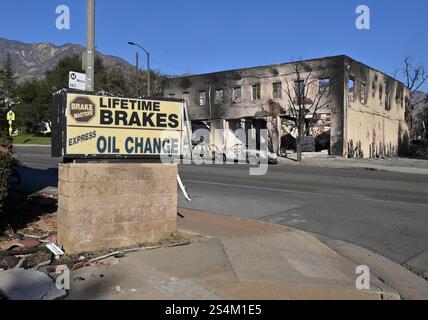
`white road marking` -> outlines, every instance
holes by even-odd
[[[201,181],[184,179],[186,182],[203,184],[223,186],[257,190],[271,191],[278,192],[290,193],[310,195],[323,196],[335,198],[348,198],[350,197],[358,200],[375,202],[392,203],[399,203],[408,205],[409,204],[421,206],[428,206],[427,204],[407,202],[403,201],[386,200],[361,197],[361,195],[356,195],[352,196],[346,195],[339,195],[323,193],[315,192],[298,191],[289,189],[284,189],[265,187],[252,186],[235,184],[221,183],[217,182]]]

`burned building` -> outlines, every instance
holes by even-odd
[[[366,157],[395,156],[407,148],[409,133],[407,122],[410,110],[410,94],[408,89],[400,82],[385,74],[346,56],[335,56],[325,58],[205,74],[186,76],[167,79],[163,84],[163,96],[168,97],[182,98],[187,102],[189,115],[193,129],[204,127],[210,130],[210,143],[220,148],[229,148],[237,142],[228,138],[234,130],[241,128],[257,137],[260,129],[267,129],[269,133],[269,146],[272,151],[281,154],[287,148],[293,148],[293,140],[297,137],[293,112],[299,92],[304,93],[304,99],[296,103],[305,107],[305,141],[309,141],[316,150],[327,149],[331,155],[350,157]],[[225,136],[219,138],[216,129],[221,129]],[[296,71],[296,65],[305,65],[300,72]]]

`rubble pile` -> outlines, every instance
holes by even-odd
[[[39,193],[28,196],[12,195],[10,215],[6,218],[7,225],[0,237],[0,298],[13,299],[56,299],[66,295],[66,291],[57,289],[54,281],[56,277],[52,275],[65,265],[72,269],[83,261],[67,261],[66,265],[62,259],[64,253],[58,246],[56,232],[56,196],[51,194]],[[43,294],[43,289],[47,290]]]
[[[26,212],[26,216],[16,216],[13,224],[14,228],[8,227],[0,237],[0,299],[20,300],[24,299],[33,300],[59,299],[65,297],[69,289],[58,282],[58,278],[72,271],[88,266],[94,265],[100,267],[106,267],[117,263],[129,253],[138,251],[155,249],[165,247],[186,245],[190,243],[185,237],[175,234],[149,246],[143,246],[130,248],[114,249],[92,252],[71,256],[66,254],[59,245],[57,241],[57,225],[56,198],[49,195],[43,195],[39,193],[26,198],[27,199],[21,202],[17,211]],[[76,278],[70,281],[84,281],[85,279]],[[52,208],[52,203],[56,204]]]

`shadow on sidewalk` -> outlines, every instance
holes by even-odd
[[[57,201],[56,197],[39,195],[38,192],[48,187],[57,188],[58,182],[58,169],[51,169],[43,170],[31,168],[23,166],[19,166],[16,171],[20,174],[21,185],[14,185],[10,186],[8,199],[0,218],[0,237],[8,236],[4,232],[11,229],[15,232],[26,227],[30,223],[38,221],[40,217],[57,212]]]

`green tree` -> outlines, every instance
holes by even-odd
[[[20,102],[16,109],[16,121],[15,125],[22,131],[30,133],[37,133],[40,123],[44,122],[49,123],[51,120],[52,98],[52,94],[57,91],[68,87],[69,71],[84,72],[81,68],[81,58],[77,55],[62,58],[52,69],[46,71],[44,79],[38,80],[35,79],[27,81],[20,85],[17,90]]]
[[[0,107],[9,107],[14,104],[16,97],[16,90],[17,86],[15,77],[14,73],[13,62],[9,53],[6,58],[6,59],[0,71],[0,103],[1,103]]]
[[[131,95],[131,90],[130,80],[125,74],[119,67],[115,66],[108,69],[105,68],[94,76],[96,77],[95,87],[97,91],[102,91],[106,92],[110,94],[122,96],[127,96]]]
[[[95,91],[100,91],[102,90],[115,93],[121,93],[126,90],[128,83],[126,78],[120,69],[112,68],[109,70],[105,67],[100,57],[96,57],[94,66],[95,72]],[[73,71],[82,73],[86,73],[82,68],[82,62],[80,56],[74,55],[63,59],[52,69],[46,72],[45,77],[47,83],[52,92],[68,87],[69,72]]]
[[[66,57],[59,61],[57,65],[45,73],[44,79],[40,80],[31,80],[19,85],[16,91],[19,98],[19,104],[15,107],[17,118],[15,125],[23,131],[31,133],[36,133],[40,122],[47,122],[51,121],[52,94],[57,91],[68,87],[69,71],[84,72],[80,55]],[[96,57],[95,62],[95,91],[98,93],[102,92],[114,95],[136,97],[136,74],[123,69],[120,65],[110,67],[106,67],[100,57]],[[152,88],[154,88],[154,93],[161,91],[161,81],[163,77],[159,72],[152,72]],[[146,73],[142,71],[139,72],[140,85],[139,94],[146,95]]]
[[[57,65],[53,68],[45,73],[45,79],[49,87],[53,93],[64,88],[68,87],[69,72],[72,71],[83,73],[82,67],[82,63],[81,59],[77,54],[72,56],[66,57],[59,61]]]
[[[50,121],[51,117],[52,91],[48,84],[45,80],[32,80],[24,83],[18,88],[18,94],[20,98],[20,102],[15,109],[16,115],[16,119],[15,126],[21,130],[30,133],[36,133],[39,125],[38,123]]]

